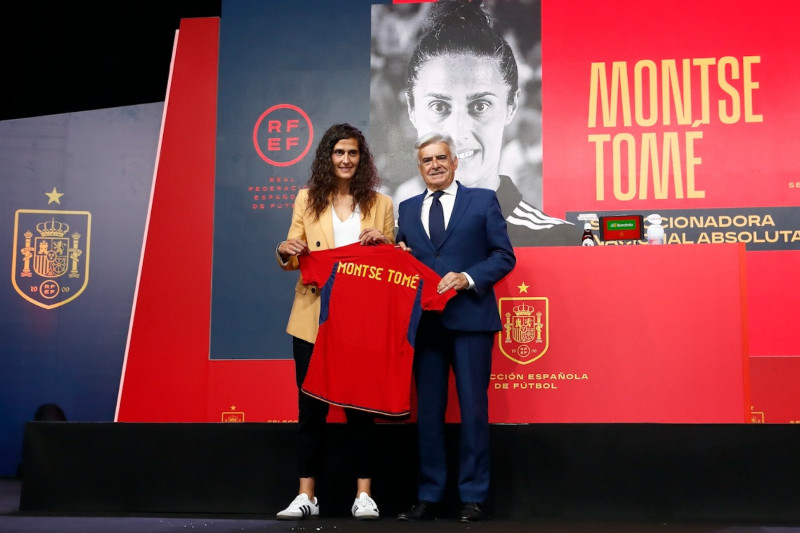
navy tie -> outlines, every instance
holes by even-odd
[[[430,238],[434,246],[438,247],[444,238],[445,231],[445,227],[443,209],[439,198],[444,194],[444,191],[435,191],[432,196],[432,201],[429,213],[429,230]]]

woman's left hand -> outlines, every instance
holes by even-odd
[[[379,230],[376,228],[369,228],[362,230],[359,236],[359,239],[362,245],[386,244],[390,243],[389,239]]]

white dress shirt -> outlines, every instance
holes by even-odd
[[[454,180],[444,191],[439,200],[442,205],[445,229],[447,229],[453,210],[458,187],[458,183]],[[433,191],[428,189],[422,204],[421,220],[425,230],[430,238],[429,223],[429,215],[430,209],[433,199]],[[468,289],[472,289],[475,285],[474,281],[467,272],[462,272],[466,278],[469,284]]]

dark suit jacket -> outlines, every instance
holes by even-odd
[[[487,189],[465,187],[459,183],[452,214],[442,243],[437,250],[431,242],[421,221],[422,202],[427,192],[403,201],[399,206],[399,212],[397,242],[405,242],[415,257],[442,276],[449,272],[467,272],[475,282],[475,289],[462,291],[447,304],[441,316],[443,325],[448,329],[470,331],[497,331],[502,329],[493,285],[511,271],[515,264],[515,256],[507,233],[506,222],[502,214],[495,192]]]

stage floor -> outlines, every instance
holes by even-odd
[[[271,532],[314,533],[368,533],[467,532],[504,533],[532,531],[538,533],[800,533],[800,527],[777,526],[757,524],[715,523],[660,523],[588,521],[502,520],[494,520],[473,524],[461,524],[453,520],[411,523],[397,521],[392,517],[382,517],[379,521],[361,522],[344,518],[324,518],[300,522],[286,522],[274,520],[272,516],[244,515],[237,516],[135,515],[79,515],[59,516],[51,514],[20,514],[19,509],[21,482],[17,479],[0,478],[0,533],[136,533],[190,531],[223,533],[267,531]]]

